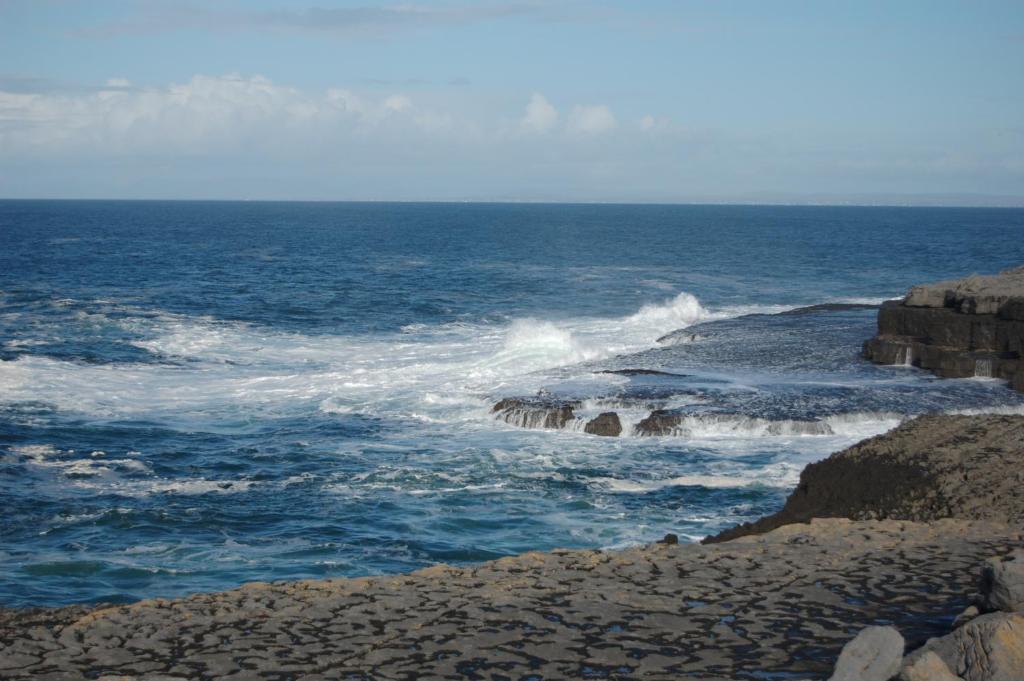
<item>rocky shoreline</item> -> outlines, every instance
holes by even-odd
[[[879,313],[878,335],[864,343],[864,356],[878,364],[907,364],[929,370],[942,377],[957,378],[978,376],[1004,379],[1016,390],[1024,392],[1024,266],[990,276],[976,276],[914,287],[903,299],[884,303]]]
[[[1018,472],[1024,469],[1023,416],[922,417],[817,464],[778,517],[788,523],[775,528],[770,517],[727,542],[679,546],[673,540],[623,551],[559,551],[521,555],[466,568],[439,566],[400,576],[245,585],[239,589],[172,600],[155,599],[118,607],[0,610],[0,679],[165,679],[259,678],[270,679],[549,679],[572,678],[718,679],[827,678],[844,646],[866,625],[895,626],[911,651],[950,632],[955,616],[969,608],[982,580],[986,559],[1007,556],[1024,547]],[[871,485],[851,478],[881,469],[907,473],[871,496]],[[844,516],[801,521],[810,512]],[[844,497],[842,481],[851,480],[854,490]]]
[[[693,545],[680,545],[673,534],[656,544],[626,550],[533,552],[464,568],[441,565],[399,576],[247,584],[235,590],[116,606],[73,606],[49,609],[0,609],[0,679],[181,681],[187,679],[520,679],[832,679],[836,681],[1024,681],[1024,416],[1004,415],[925,415],[808,466],[781,511]],[[1024,267],[993,277],[977,277],[916,288],[904,299],[881,307],[878,336],[865,344],[865,356],[879,363],[907,362],[945,376],[992,375],[1024,390]],[[595,436],[620,436],[624,427],[615,411],[584,420],[575,413],[581,403],[540,396],[503,399],[492,408],[496,418],[528,428],[564,428],[570,423]],[[636,435],[683,434],[693,416],[655,409],[636,427]],[[789,419],[784,425],[796,434],[821,434],[827,423]],[[770,433],[783,422],[756,424]]]

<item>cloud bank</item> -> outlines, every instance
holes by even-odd
[[[988,178],[1024,177],[1024,165],[1011,149],[1002,156],[906,147],[885,154],[858,150],[846,140],[830,152],[827,164],[820,159],[831,140],[752,136],[711,129],[694,129],[656,114],[618,111],[604,103],[561,101],[542,92],[524,93],[518,104],[504,100],[482,102],[465,93],[363,91],[338,87],[310,92],[254,75],[197,75],[184,82],[144,87],[113,76],[103,86],[70,90],[0,91],[0,196],[190,197],[235,198],[582,200],[632,201],[734,200],[755,191],[758,195],[884,191],[905,193],[974,187],[983,192]]]
[[[260,77],[231,74],[222,76],[197,75],[186,82],[160,87],[137,87],[125,79],[112,78],[95,91],[75,93],[31,93],[0,91],[0,151],[8,154],[89,153],[106,155],[129,154],[216,154],[234,152],[277,154],[285,152],[301,141],[340,145],[351,142],[388,144],[400,140],[428,143],[439,141],[490,145],[508,142],[512,137],[551,133],[597,135],[615,130],[617,120],[606,105],[575,106],[562,127],[558,110],[540,93],[531,94],[518,126],[510,126],[499,116],[491,120],[464,114],[457,109],[423,105],[401,92],[374,97],[337,87],[313,94]]]

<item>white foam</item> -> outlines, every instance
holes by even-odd
[[[674,298],[658,304],[649,304],[642,306],[638,312],[626,318],[625,324],[646,329],[667,331],[685,327],[707,318],[709,314],[696,297],[686,292],[681,292]]]
[[[738,489],[756,485],[774,487],[790,487],[794,481],[787,475],[759,477],[720,475],[688,475],[656,480],[633,480],[603,477],[593,478],[589,482],[603,489],[618,493],[645,493],[671,487],[699,487],[719,489]]]
[[[521,371],[526,372],[568,365],[595,358],[601,354],[599,349],[586,347],[573,336],[572,332],[551,322],[529,319],[514,321],[506,332],[503,346],[490,360],[493,367],[512,366]]]
[[[101,365],[70,362],[29,354],[0,364],[0,402],[44,401],[66,411],[111,418],[142,415],[214,426],[236,413],[292,414],[312,407],[328,414],[363,413],[380,416],[407,416],[414,414],[438,421],[467,422],[486,418],[481,396],[491,394],[522,394],[538,390],[549,378],[545,373],[583,362],[650,347],[658,336],[697,321],[724,315],[707,311],[691,294],[681,293],[667,301],[642,306],[636,313],[618,318],[591,318],[560,320],[520,319],[503,326],[461,323],[408,327],[401,333],[372,336],[314,336],[269,330],[248,324],[125,308],[113,317],[92,313],[88,320],[116,324],[144,337],[133,344],[162,357],[186,361],[177,365],[164,363]],[[606,383],[620,379],[609,376],[601,378]]]
[[[958,409],[949,411],[948,413],[958,415],[1024,415],[1024,404],[987,407]]]
[[[49,444],[32,444],[11,447],[9,452],[19,457],[27,464],[38,469],[51,469],[63,476],[76,479],[92,477],[118,477],[121,473],[152,474],[152,469],[143,462],[135,459],[125,458],[107,459],[103,451],[92,451],[88,458],[67,458],[74,454],[74,450],[60,450]]]

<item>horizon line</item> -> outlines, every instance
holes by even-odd
[[[989,203],[945,203],[885,202],[880,194],[878,202],[869,202],[865,199],[845,202],[824,200],[820,201],[724,200],[684,200],[674,201],[652,200],[607,200],[509,199],[366,199],[288,198],[245,198],[139,197],[135,198],[117,197],[0,197],[0,202],[127,202],[226,203],[258,203],[387,204],[446,204],[503,205],[585,205],[634,206],[715,206],[776,207],[927,208],[1024,209],[1024,197],[1015,197],[981,194],[976,196],[990,199]]]

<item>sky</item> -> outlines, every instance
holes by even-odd
[[[764,0],[589,2],[566,1],[416,2],[240,0],[0,0],[0,198],[207,198],[218,199],[846,203],[1024,205],[1024,2],[1017,0],[914,1]]]

